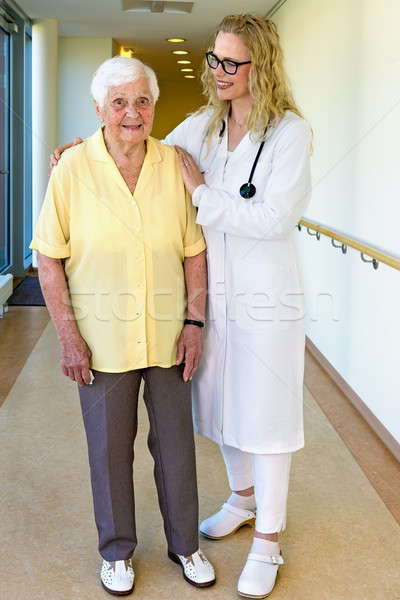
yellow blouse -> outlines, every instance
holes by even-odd
[[[64,152],[58,166],[53,170],[42,209],[30,248],[50,257],[64,259],[72,307],[79,330],[92,352],[91,366],[98,371],[120,372],[152,366],[170,367],[176,363],[176,345],[186,314],[187,300],[183,264],[184,258],[200,254],[206,247],[200,226],[196,224],[196,210],[185,190],[175,149],[151,137],[146,140],[147,152],[133,196],[104,144],[102,128],[81,144]]]

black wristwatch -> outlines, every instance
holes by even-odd
[[[184,325],[188,325],[187,324],[198,326],[198,327],[203,328],[205,324],[204,322],[190,319],[185,319],[184,321]]]

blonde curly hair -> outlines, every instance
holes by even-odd
[[[249,14],[236,14],[226,16],[217,27],[213,35],[208,50],[213,50],[216,38],[219,32],[236,34],[240,37],[250,52],[251,58],[251,66],[249,76],[249,88],[253,101],[246,122],[252,141],[262,141],[266,139],[270,130],[284,114],[286,110],[290,110],[299,116],[303,117],[295,102],[290,89],[288,79],[283,64],[283,55],[276,26],[272,21],[261,16]],[[220,129],[221,123],[230,112],[231,101],[219,100],[214,77],[205,59],[201,78],[203,85],[203,93],[208,99],[208,103],[200,108],[198,112],[203,112],[211,109],[211,115],[206,136],[207,144],[210,148],[211,139]]]

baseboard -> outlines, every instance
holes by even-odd
[[[0,275],[0,307],[2,307],[7,301],[13,292],[13,277],[10,273],[6,275]]]
[[[349,385],[309,338],[306,336],[306,348],[339,388],[349,401],[356,409],[397,460],[400,461],[400,444],[376,417],[363,401]]]
[[[37,275],[38,273],[38,268],[33,266],[34,265],[30,264],[25,271],[25,274],[28,275]]]

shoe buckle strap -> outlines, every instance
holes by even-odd
[[[252,553],[251,552],[248,556],[249,559],[263,562],[275,565],[280,565],[284,564],[283,556],[279,555],[264,555]]]
[[[193,554],[189,556],[184,556],[185,564],[185,566],[192,564],[193,567],[195,567],[194,559],[194,555]]]
[[[201,550],[199,550],[198,553],[199,556],[202,561],[206,566],[208,561],[207,559],[204,554],[203,554]]]
[[[236,507],[226,502],[225,502],[222,507],[225,510],[232,513],[245,519],[248,519],[255,518],[255,514],[252,511],[248,510],[244,510]]]
[[[132,566],[131,559],[126,559],[128,560],[124,560],[124,563],[126,572],[128,572],[131,567],[132,569]]]

